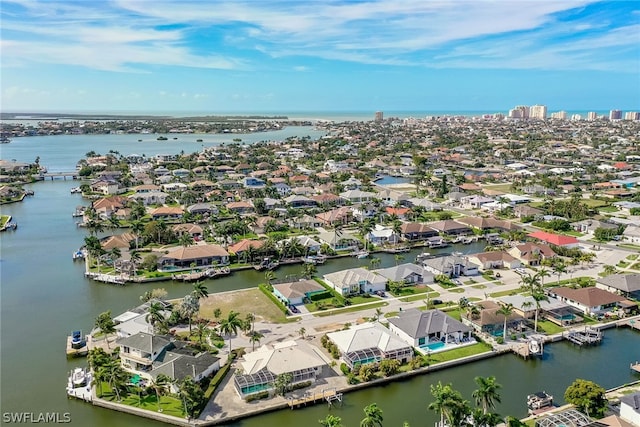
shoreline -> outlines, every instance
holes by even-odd
[[[218,426],[267,413],[274,412],[289,408],[293,410],[299,407],[291,407],[287,400],[280,396],[274,396],[269,399],[278,399],[267,406],[215,419],[205,419],[185,420],[130,406],[104,400],[95,396],[95,389],[92,388],[92,405],[132,414],[146,418],[171,424],[188,427],[195,426]],[[348,384],[335,388],[336,393],[342,393],[346,394],[372,387],[376,387],[430,373],[448,369],[482,360],[505,355],[509,353],[518,356],[510,347],[506,346],[501,348],[457,359],[431,365],[386,377],[352,385]],[[598,329],[609,329],[615,327],[627,327],[633,330],[640,330],[629,323],[630,319],[640,320],[640,315],[627,319],[593,325],[591,326]],[[223,387],[227,386],[233,374],[229,373],[213,396],[206,404],[205,408],[213,403]],[[619,385],[608,390],[607,393],[612,393],[627,387],[640,384],[640,379],[633,382]],[[564,337],[563,333],[546,336],[545,342],[552,343],[563,341]],[[524,420],[532,418],[528,416]]]

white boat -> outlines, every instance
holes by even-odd
[[[364,259],[368,257],[370,255],[369,252],[365,251],[357,251],[359,252],[354,252],[353,255],[354,256],[358,259]]]
[[[85,255],[84,251],[80,250],[73,252],[72,258],[74,261],[84,259],[85,257]]]
[[[70,193],[73,194],[77,193],[81,193],[82,191],[80,187],[74,187],[70,189]]]
[[[87,385],[87,372],[84,368],[76,367],[72,372],[71,377],[71,381],[73,388],[82,387],[86,385]]]
[[[554,405],[553,400],[553,396],[546,393],[547,392],[542,391],[527,396],[527,406],[530,413],[553,407]]]
[[[542,355],[543,353],[543,347],[542,342],[541,342],[536,339],[532,338],[528,343],[528,345],[529,351],[531,355]]]

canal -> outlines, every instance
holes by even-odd
[[[67,361],[64,354],[66,336],[74,329],[88,331],[99,313],[109,310],[115,315],[138,304],[140,296],[147,290],[160,286],[165,288],[171,297],[181,297],[191,290],[189,284],[169,282],[158,284],[119,286],[95,283],[83,277],[83,265],[71,261],[71,254],[82,244],[86,231],[77,228],[72,213],[76,205],[84,203],[79,195],[71,195],[69,191],[78,182],[55,180],[31,185],[36,194],[21,203],[2,206],[2,214],[12,215],[19,226],[15,232],[6,232],[1,235],[0,267],[1,375],[0,393],[2,412],[70,413],[72,425],[103,427],[117,425],[155,426],[161,424],[67,399],[64,391],[68,372],[74,367],[86,363],[82,360]],[[640,337],[636,331],[608,330],[601,346],[582,349],[563,343],[548,345],[545,360],[522,361],[511,354],[452,369],[435,372],[408,380],[347,394],[344,406],[333,410],[349,427],[358,425],[365,405],[374,401],[383,408],[386,426],[400,426],[405,419],[415,426],[430,425],[437,417],[426,409],[430,400],[429,385],[438,381],[451,382],[470,400],[474,376],[495,375],[503,386],[503,401],[498,409],[502,414],[525,415],[525,395],[543,389],[554,394],[559,402],[564,390],[575,378],[591,379],[608,388],[640,378],[629,370],[629,363],[640,359]],[[256,427],[314,425],[328,413],[325,405],[292,411],[285,410],[238,422],[235,426]],[[207,282],[210,293],[256,286],[265,276],[252,270],[236,273],[226,278]],[[329,262],[318,269],[320,274],[358,265],[367,265],[370,261],[346,258]],[[301,266],[288,266],[277,271],[279,277],[300,272]],[[381,266],[394,265],[395,256],[380,253]],[[483,249],[470,245],[457,248],[464,252]],[[412,260],[419,251],[404,254],[407,261]],[[32,149],[33,156],[19,160],[33,161],[37,152]],[[91,148],[91,144],[82,146],[80,150]],[[65,160],[60,169],[69,166]]]

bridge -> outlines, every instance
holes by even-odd
[[[71,179],[78,179],[79,175],[79,171],[73,171],[69,172],[49,172],[42,174],[43,180],[45,180],[50,177],[52,181],[56,178],[63,178],[65,181],[68,176]]]

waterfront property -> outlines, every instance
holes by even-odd
[[[499,337],[503,335],[505,316],[498,313],[501,307],[500,305],[492,301],[482,301],[475,303],[480,310],[477,315],[471,315],[467,317],[463,316],[461,322],[472,327],[477,331]],[[506,316],[507,324],[507,330],[522,330],[523,317],[514,312]]]
[[[634,297],[639,300],[640,296],[640,273],[633,273],[631,274],[614,274],[596,279],[596,287],[607,291],[620,294],[626,297]]]
[[[159,270],[163,270],[172,271],[192,268],[193,266],[200,267],[209,267],[219,265],[227,265],[229,262],[229,254],[225,249],[218,245],[212,244],[207,244],[203,245],[198,245],[176,248],[170,251],[159,258],[158,263]]]
[[[466,257],[455,255],[450,255],[448,256],[427,258],[422,261],[425,269],[437,275],[445,275],[449,277],[457,277],[462,275],[469,276],[478,275],[478,271],[479,265],[472,262]]]
[[[374,293],[380,291],[384,291],[386,286],[387,280],[385,277],[360,267],[359,267],[326,274],[323,277],[327,284],[343,296],[347,296],[356,295],[364,293]]]
[[[154,299],[133,309],[128,310],[113,318],[117,335],[120,338],[128,337],[142,332],[151,334],[154,331],[152,325],[148,322],[147,315],[149,307],[153,303],[159,303],[163,306],[162,314],[166,320],[171,314],[171,304],[165,301]]]
[[[349,368],[353,369],[355,365],[360,365],[372,363],[377,363],[385,359],[396,360],[403,364],[409,362],[413,357],[413,348],[394,335],[382,325],[377,323],[365,323],[351,327],[349,329],[327,334],[328,338],[338,347],[342,359]]]
[[[557,287],[549,290],[549,294],[577,309],[586,315],[602,315],[618,308],[626,309],[637,306],[623,297],[596,287],[592,287],[576,289],[561,287]]]
[[[416,309],[410,309],[399,313],[397,317],[389,318],[389,329],[407,343],[412,346],[422,351],[432,352],[445,350],[458,345],[475,342],[471,335],[472,328],[438,310],[421,311]]]
[[[291,340],[271,345],[265,345],[254,351],[246,354],[238,361],[239,367],[233,379],[236,391],[242,399],[253,395],[265,393],[271,394],[275,392],[275,383],[278,375],[291,374],[290,387],[306,383],[313,384],[322,373],[323,368],[327,366],[325,361],[316,348],[303,341],[295,341]]]
[[[181,341],[177,341],[172,337],[155,335],[141,332],[124,338],[120,338],[116,341],[120,348],[119,354],[122,367],[126,370],[147,380],[156,378],[159,374],[164,374],[177,381],[181,381],[187,376],[192,377],[195,381],[199,381],[219,369],[219,359],[208,352],[199,352],[189,347],[187,343]]]
[[[405,263],[399,265],[390,267],[388,268],[373,270],[373,272],[382,276],[389,281],[398,282],[408,285],[412,285],[430,283],[434,283],[434,274],[420,266],[413,263]]]
[[[287,305],[299,305],[303,304],[303,300],[317,294],[325,293],[327,290],[317,282],[313,280],[300,280],[300,281],[276,284],[273,285],[273,294]]]

